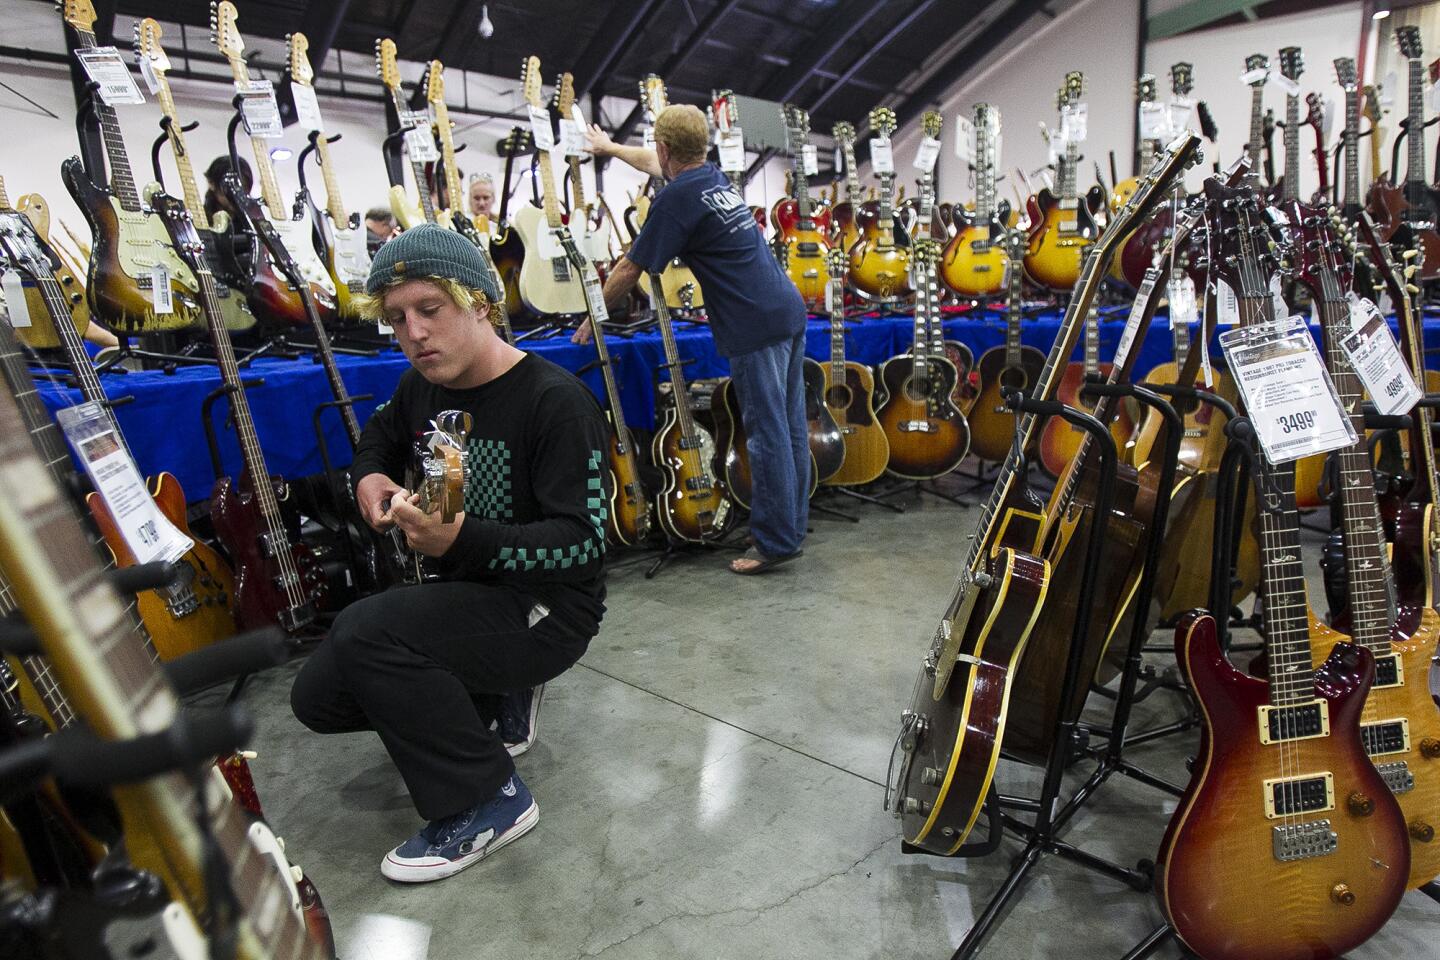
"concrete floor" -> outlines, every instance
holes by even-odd
[[[390,884],[377,871],[382,854],[420,826],[406,793],[377,738],[369,734],[321,737],[302,729],[287,708],[293,666],[255,679],[245,697],[258,718],[254,772],[273,826],[316,882],[331,912],[343,960],[461,960],[465,958],[824,958],[947,958],[1009,867],[1017,842],[980,861],[903,856],[896,821],[881,809],[883,779],[899,712],[967,544],[976,514],[927,497],[900,515],[861,505],[858,526],[817,517],[804,559],[762,578],[739,578],[724,570],[729,554],[685,558],[649,582],[635,566],[613,571],[605,626],[578,667],[549,686],[538,745],[518,763],[543,812],[534,832],[458,877],[423,887]],[[1154,898],[1060,860],[1047,860],[981,955],[988,958],[1118,958],[1161,920]],[[1117,778],[1076,819],[1065,838],[1127,865],[1154,855],[1174,802],[1151,788]],[[1440,905],[1410,893],[1391,923],[1353,959],[1440,957]],[[1133,750],[1132,759],[1179,783],[1196,737],[1188,733]],[[1163,692],[1141,706],[1138,728],[1181,716],[1179,698]],[[1038,791],[1036,772],[1006,763],[997,781],[1008,794]],[[1084,763],[1073,772],[1072,785],[1090,771]]]

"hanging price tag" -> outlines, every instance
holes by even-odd
[[[593,269],[586,269],[583,282],[587,303],[592,321],[596,324],[604,323],[609,319],[608,310],[604,302],[603,288],[597,275]]]
[[[1272,71],[1269,76],[1271,81],[1283,91],[1288,96],[1298,96],[1300,91],[1300,86],[1297,80],[1293,80],[1276,71]]]
[[[836,299],[836,288],[834,283],[827,283],[825,290],[825,310],[827,314],[833,314],[836,310],[837,306]]]
[[[941,147],[941,140],[925,137],[920,141],[916,155],[912,163],[913,167],[924,172],[933,172]]]
[[[1272,319],[1280,319],[1289,315],[1289,311],[1283,296],[1283,289],[1279,274],[1270,276],[1269,291],[1271,296],[1272,314]]]
[[[887,137],[877,137],[870,140],[870,154],[873,173],[879,175],[883,174],[887,175],[895,173],[891,140]]]
[[[145,103],[144,97],[134,83],[130,73],[117,49],[113,46],[76,49],[75,55],[91,81],[97,84],[102,101],[109,106]]]
[[[8,313],[10,326],[16,329],[32,327],[32,323],[25,296],[22,274],[13,269],[6,269],[0,280],[0,290],[3,294],[6,308]]]
[[[1129,316],[1116,347],[1113,362],[1118,367],[1124,364],[1139,327],[1146,308],[1146,304],[1154,289],[1159,277],[1160,270],[1153,266],[1148,268],[1136,293]]]
[[[1154,102],[1141,102],[1139,108],[1140,138],[1144,140],[1168,140],[1170,127],[1168,110],[1165,104]]]
[[[157,315],[164,314],[169,314],[173,312],[173,300],[169,274],[165,264],[157,262],[152,266],[150,274],[152,291],[153,310]]]
[[[802,146],[801,162],[802,160],[802,170],[807,177],[818,175],[819,170],[817,152],[816,147],[812,144],[806,144]]]
[[[1440,106],[1436,106],[1440,103],[1440,84],[1429,84],[1426,89],[1425,98],[1426,102],[1432,110],[1440,110]]]
[[[152,58],[142,54],[138,58],[139,70],[149,92],[153,95],[159,93],[160,85]],[[164,59],[163,51],[157,59]],[[166,66],[168,70],[168,62]]]
[[[1376,306],[1367,299],[1358,298],[1353,292],[1348,295],[1353,333],[1341,340],[1341,345],[1357,375],[1382,415],[1395,415],[1408,413],[1423,395],[1402,356],[1387,322]]]
[[[1238,323],[1240,318],[1238,299],[1234,291],[1225,280],[1217,278],[1214,280],[1217,311],[1217,324],[1227,326],[1232,326]]]
[[[139,563],[177,561],[195,544],[170,522],[156,505],[130,455],[120,440],[109,415],[100,404],[90,402],[57,411],[57,419],[67,438],[79,455],[86,471],[109,511],[126,544]]]
[[[1304,318],[1290,317],[1222,332],[1219,340],[1265,454],[1273,465],[1351,445],[1357,441],[1348,417],[1342,407]]]
[[[655,147],[655,139],[653,126],[646,126],[642,132],[642,145],[645,149],[654,151]]]
[[[307,84],[292,83],[290,85],[293,100],[296,110],[298,123],[303,130],[325,132],[325,128],[314,87]]]
[[[440,154],[428,125],[407,129],[404,134],[404,141],[407,153],[412,162],[424,163],[429,162],[437,162],[440,158]]]
[[[549,151],[554,146],[554,137],[548,109],[528,105],[528,111],[530,126],[535,147],[539,150]]]
[[[974,166],[978,153],[976,139],[976,129],[972,120],[965,117],[958,117],[955,122],[955,156],[968,165]]]
[[[1240,82],[1247,85],[1251,85],[1267,78],[1269,74],[1267,68],[1262,67],[1247,71],[1241,74],[1239,78]]]
[[[1193,282],[1187,274],[1177,271],[1171,278],[1168,291],[1170,325],[1172,329],[1179,328],[1187,329],[1196,321],[1198,313]]]
[[[1087,138],[1088,114],[1088,105],[1084,102],[1064,106],[1061,111],[1061,140],[1067,143],[1077,144],[1082,142]]]
[[[276,101],[273,85],[269,80],[250,80],[243,87],[237,83],[237,91],[242,98],[242,115],[247,132],[250,136],[266,139],[277,139],[283,137],[283,126]]]
[[[742,172],[745,166],[743,136],[741,128],[737,127],[718,132],[718,151],[721,170],[727,172]]]
[[[1179,136],[1189,129],[1190,121],[1193,111],[1193,101],[1184,97],[1179,97],[1169,103],[1167,108],[1168,122],[1168,134],[1167,139]]]
[[[577,124],[573,119],[563,118],[559,121],[561,143],[565,157],[586,157],[586,142],[583,124]]]

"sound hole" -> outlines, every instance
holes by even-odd
[[[1028,385],[1028,378],[1023,368],[1015,367],[1007,367],[1000,372],[999,381],[1002,388],[1014,389],[1023,391]]]
[[[836,383],[830,386],[825,395],[825,399],[827,406],[833,409],[847,409],[852,399],[852,393],[848,385]]]

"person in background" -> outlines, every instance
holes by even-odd
[[[616,144],[598,125],[587,128],[587,148],[596,155],[617,157],[644,173],[669,181],[656,195],[645,223],[626,255],[618,260],[606,279],[605,302],[616,308],[644,273],[660,273],[676,256],[693,270],[705,293],[706,308],[718,353],[728,358],[748,438],[753,485],[750,525],[753,545],[729,566],[737,575],[757,574],[800,556],[807,528],[810,459],[805,412],[803,368],[807,314],[798,290],[780,268],[746,204],[717,166],[706,161],[710,133],[703,113],[691,105],[671,105],[656,118],[654,149]],[[587,343],[592,333],[588,319],[574,334],[574,342]]]
[[[221,183],[225,176],[231,172],[232,168],[229,156],[223,155],[214,159],[204,172],[207,188],[204,200],[205,213],[212,223],[217,213],[224,211],[230,219],[232,232],[238,228],[237,212],[222,188]],[[249,163],[243,158],[239,158],[239,177],[245,193],[249,194],[253,187],[253,174]]]
[[[399,231],[392,213],[388,207],[375,207],[366,212],[364,220],[367,233],[367,249],[372,256],[384,243],[399,235]]]
[[[469,187],[469,198],[470,212],[473,217],[485,217],[488,223],[494,219],[495,186],[493,178],[487,172],[474,175],[471,179]]]

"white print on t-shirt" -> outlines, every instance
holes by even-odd
[[[754,221],[744,200],[733,187],[728,184],[724,186],[715,186],[703,192],[700,196],[701,200],[727,224],[731,226],[731,232],[747,223],[753,229]]]

